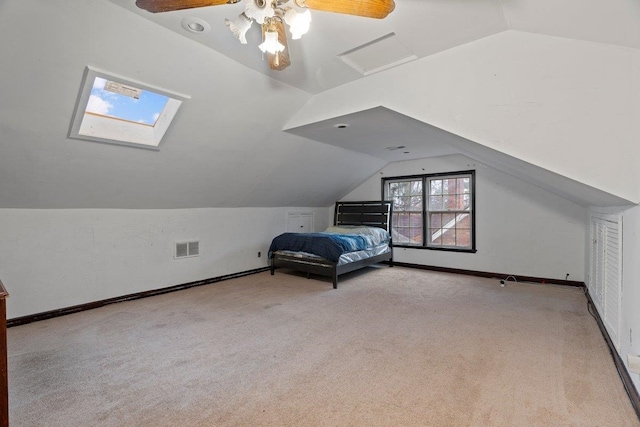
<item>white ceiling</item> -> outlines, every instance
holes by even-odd
[[[450,138],[456,135],[439,135],[431,131],[432,128],[424,123],[398,113],[383,107],[379,107],[345,115],[303,126],[287,129],[288,133],[362,153],[391,162],[419,158],[444,156],[459,153],[459,149],[450,144]]]
[[[312,11],[312,28],[302,39],[289,41],[292,65],[283,71],[270,71],[257,46],[261,43],[259,27],[254,24],[247,35],[248,45],[241,45],[225,25],[225,18],[233,20],[243,11],[243,3],[215,6],[161,13],[150,13],[136,7],[135,0],[109,0],[144,18],[160,25],[182,36],[187,37],[227,56],[232,59],[257,71],[310,93],[317,93],[350,82],[363,76],[342,62],[337,55],[394,32],[399,40],[419,58],[492,34],[509,29],[499,0],[466,0],[440,1],[418,0],[396,0],[395,10],[386,18],[381,20],[324,12]],[[195,34],[184,29],[181,24],[183,18],[199,18],[210,24],[211,31],[204,34]]]
[[[376,107],[370,109],[288,129],[286,132],[317,141],[359,152],[391,162],[457,154],[463,154],[493,168],[497,169],[582,205],[615,206],[628,204],[626,200],[513,157],[425,123],[383,107]]]
[[[316,11],[312,11],[312,29],[301,39],[288,41],[293,65],[283,71],[273,71],[269,69],[258,48],[260,33],[258,26],[254,24],[247,35],[248,45],[241,45],[224,24],[225,18],[234,19],[243,11],[243,3],[232,4],[153,14],[137,8],[134,0],[108,0],[182,36],[187,37],[257,71],[310,93],[317,93],[364,77],[338,59],[338,55],[394,32],[400,42],[419,59],[492,34],[511,29],[595,42],[640,48],[640,2],[633,0],[538,0],[395,0],[395,10],[386,18],[381,20]],[[195,34],[185,30],[180,23],[186,18],[197,18],[208,22],[212,31],[202,34]]]
[[[563,116],[535,115],[536,122],[526,123],[528,111],[553,107],[564,113],[585,100],[559,97],[531,105],[521,82],[549,79],[541,71],[545,64],[528,68],[520,57],[518,74],[497,77],[490,66],[474,76],[475,63],[466,59],[481,40],[499,51],[503,41],[491,38],[518,29],[519,33],[505,37],[512,49],[525,51],[531,38],[521,36],[525,32],[578,40],[585,46],[575,57],[585,59],[603,43],[607,54],[618,48],[623,55],[598,55],[615,59],[599,72],[611,80],[640,72],[636,49],[640,49],[640,2],[633,0],[396,0],[396,9],[386,20],[376,20],[314,11],[311,33],[290,44],[292,64],[285,72],[270,71],[257,48],[257,33],[249,34],[249,45],[240,45],[224,24],[224,19],[237,17],[243,5],[226,5],[159,14],[138,10],[134,0],[0,0],[0,208],[177,208],[259,206],[329,206],[391,161],[463,153],[498,166],[532,183],[554,190],[581,204],[615,203],[622,199],[605,200],[598,192],[575,190],[542,162],[528,168],[528,150],[515,157],[487,148],[507,134],[524,132],[499,114],[507,110],[533,130],[537,139],[555,141]],[[179,112],[158,153],[69,139],[67,134],[85,66],[89,65],[160,88],[192,96]],[[419,59],[365,78],[342,62],[337,55],[392,32]],[[640,85],[622,80],[617,91],[589,91],[584,94],[612,93],[589,101],[614,111],[607,117],[598,117],[604,137],[613,128],[609,142],[634,143],[626,109],[637,102],[618,99],[623,89],[629,98],[638,98]],[[392,94],[400,83],[421,88],[420,114],[407,114],[411,94],[383,105],[376,94]],[[477,119],[492,118],[474,138],[439,125],[447,119],[461,123],[475,114]],[[486,95],[479,87],[501,91],[495,100],[513,99],[521,104],[501,103],[483,112],[482,102],[461,110],[467,98]],[[303,110],[321,104],[326,111],[324,117],[297,129],[282,130]],[[463,86],[447,72],[447,53],[464,51],[456,63],[470,69]],[[196,17],[209,22],[212,31],[204,35],[187,34],[180,24],[183,17]],[[552,71],[555,87],[571,86],[574,92],[580,92],[568,72],[556,73],[562,62]],[[363,107],[355,97],[340,98],[336,93],[361,94],[364,89],[372,101]],[[501,69],[510,64],[510,56],[492,54],[493,68]],[[337,121],[349,121],[350,127],[339,131],[331,127]],[[520,142],[512,137],[504,144],[508,150]],[[575,133],[581,139],[590,134],[587,128]],[[401,145],[409,149],[389,151],[385,147]],[[527,58],[533,65],[550,59]],[[545,56],[538,46],[531,55]],[[563,127],[562,137],[575,135]],[[581,118],[572,116],[571,126]]]

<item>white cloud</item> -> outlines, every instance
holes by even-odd
[[[153,122],[155,123],[159,117],[160,115],[160,113],[156,113],[151,117],[153,118]]]
[[[104,115],[108,114],[111,109],[113,108],[113,104],[103,99],[96,95],[90,95],[86,110],[88,112]]]

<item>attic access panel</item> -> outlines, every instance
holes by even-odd
[[[88,66],[84,74],[82,85],[72,120],[69,137],[78,139],[157,150],[162,139],[184,100],[190,99],[190,97],[154,87],[105,72]]]
[[[392,32],[384,36],[338,55],[341,60],[360,73],[365,76],[389,69],[413,60],[417,59],[417,56],[406,47],[395,33]]]

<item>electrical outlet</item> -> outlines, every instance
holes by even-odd
[[[634,373],[640,374],[640,356],[636,355],[629,355],[628,353],[627,357],[628,365],[630,371]]]
[[[258,255],[259,259],[261,257],[261,253],[259,250]]]

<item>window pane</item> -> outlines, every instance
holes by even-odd
[[[459,178],[457,181],[457,193],[460,194],[469,193],[469,178]]]
[[[412,227],[416,227],[421,228],[422,226],[422,214],[412,214],[411,217],[410,224]]]
[[[411,202],[411,198],[408,196],[398,196],[397,198],[399,202],[398,207],[401,210],[406,211],[410,210]]]
[[[434,245],[440,245],[442,244],[441,237],[441,230],[439,229],[430,229],[430,243]]]
[[[413,228],[411,232],[411,243],[414,244],[422,245],[423,243],[422,228],[422,226],[421,226],[417,228]]]
[[[468,229],[458,229],[456,233],[456,245],[459,246],[467,247],[471,247],[471,231]]]
[[[430,222],[429,226],[432,228],[440,228],[442,225],[442,214],[438,213],[432,214],[434,213],[430,214]]]
[[[422,212],[423,203],[422,201],[422,197],[421,195],[419,196],[413,196],[411,197],[410,206],[410,210],[415,211]]]
[[[457,211],[464,210],[468,207],[465,206],[465,195],[458,195],[454,196],[451,196],[452,201],[451,205],[451,209]]]
[[[466,209],[465,204],[465,200],[463,195],[457,195],[455,204],[456,208],[455,209],[459,211],[461,210],[465,210]]]
[[[459,229],[470,229],[471,227],[471,216],[468,214],[460,214],[457,219],[457,223],[456,227]]]
[[[442,196],[430,196],[429,206],[429,210],[443,210],[443,200]]]
[[[437,180],[435,179],[430,181],[430,195],[441,195],[442,193],[442,180]]]
[[[448,229],[443,229],[442,238],[442,245],[447,246],[455,246],[456,240],[456,232],[455,228],[450,228]]]
[[[455,196],[443,196],[444,208],[443,210],[455,210]]]
[[[456,180],[454,179],[443,179],[442,182],[443,194],[455,194],[456,186]]]
[[[443,228],[444,227],[446,228],[455,226],[455,214],[451,213],[446,213],[442,215]]]
[[[409,214],[407,213],[398,213],[393,215],[397,218],[396,221],[396,226],[399,227],[405,227],[409,225]]]
[[[392,237],[395,243],[411,244],[422,245],[422,227],[396,227],[393,231],[393,235]]]
[[[410,239],[407,232],[407,229],[401,228],[394,228],[392,237],[394,241],[395,244],[402,243],[406,244],[410,243]]]
[[[415,181],[411,182],[411,195],[417,195],[422,196],[422,182],[421,180],[419,181]]]

